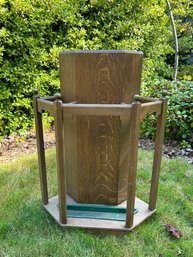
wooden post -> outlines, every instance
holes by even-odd
[[[155,140],[155,144],[154,155],[152,173],[151,186],[150,193],[149,204],[149,208],[150,210],[154,210],[156,207],[157,193],[158,189],[158,185],[160,173],[161,161],[163,144],[164,136],[165,121],[166,115],[167,105],[166,92],[163,93],[162,104],[162,111],[161,115],[158,116],[157,125],[156,135]]]
[[[48,204],[48,192],[47,181],[46,168],[45,159],[44,142],[43,133],[42,118],[42,114],[38,112],[37,104],[37,100],[41,97],[38,95],[38,91],[36,88],[34,91],[33,101],[34,105],[35,120],[36,134],[37,145],[38,155],[39,168],[40,180],[41,193],[42,197],[42,202],[44,205]]]
[[[62,108],[62,103],[60,94],[55,94],[54,108],[55,112],[55,129],[56,149],[57,170],[58,186],[58,191],[59,211],[59,215],[60,221],[63,225],[67,223],[67,218],[66,197],[66,187],[65,160],[64,150],[63,129]]]
[[[141,104],[139,101],[139,96],[135,94],[134,98],[134,102],[132,104],[131,118],[130,129],[130,135],[129,154],[130,152],[129,160],[129,164],[128,183],[127,200],[126,221],[126,227],[131,228],[133,225],[134,208],[135,202],[136,181],[137,164],[138,154],[138,146],[139,134],[140,116],[140,112]]]

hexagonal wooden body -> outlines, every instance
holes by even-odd
[[[63,131],[64,135],[65,153],[67,192],[74,200],[80,203],[95,203],[116,205],[126,200],[129,152],[128,151],[129,123],[127,119],[120,120],[120,116],[84,116],[70,116],[65,118]],[[82,104],[110,104],[131,103],[133,95],[139,93],[141,80],[142,60],[143,54],[139,52],[119,51],[106,51],[67,51],[60,53],[60,64],[61,94],[63,103],[68,103],[76,101]]]

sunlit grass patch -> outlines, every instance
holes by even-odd
[[[15,257],[20,256],[52,256],[56,257],[65,256],[95,256],[99,257],[150,256],[185,256],[189,257],[193,256],[193,190],[192,173],[193,167],[180,159],[172,160],[163,158],[162,165],[157,206],[157,213],[131,233],[127,235],[119,237],[111,236],[98,236],[78,230],[65,231],[60,228],[44,210],[41,205],[38,167],[37,156],[34,154],[30,156],[25,156],[11,163],[5,164],[0,164],[0,253],[0,257],[7,256]],[[139,161],[137,179],[137,196],[146,201],[149,199],[149,189],[151,178],[152,158],[153,152],[140,150],[139,155]],[[46,156],[48,172],[48,184],[50,197],[57,194],[57,183],[55,153],[55,148],[46,151]],[[179,228],[183,232],[183,237],[177,240],[170,236],[163,226],[166,223],[170,223]]]

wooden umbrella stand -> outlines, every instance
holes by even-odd
[[[139,52],[117,51],[68,51],[60,53],[60,65],[61,93],[54,96],[40,97],[37,90],[34,90],[34,103],[36,127],[42,201],[44,207],[62,228],[81,228],[86,230],[120,234],[120,233],[131,231],[155,212],[161,160],[167,102],[165,95],[160,99],[156,99],[139,96],[141,76],[142,59],[143,55]],[[139,129],[140,122],[150,113],[157,113],[157,128],[150,191],[149,204],[136,197],[136,178],[138,151]],[[47,111],[54,117],[55,125],[56,149],[58,188],[58,195],[49,199],[48,192],[42,120],[42,111]]]

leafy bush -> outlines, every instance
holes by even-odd
[[[167,90],[168,94],[168,109],[165,134],[167,139],[172,139],[181,140],[184,145],[187,143],[191,144],[193,147],[193,82],[183,81],[179,81],[173,82],[165,80],[159,81],[160,80],[155,80],[143,84],[142,93],[144,95],[148,95],[154,97],[161,97],[163,90]],[[155,116],[151,115],[143,122],[142,127],[142,135],[149,137],[154,137],[156,120]]]
[[[170,32],[167,27],[168,18],[165,12],[165,8],[163,2],[159,5],[157,0],[145,1],[124,1],[116,0],[112,1],[96,0],[65,0],[48,0],[44,1],[36,0],[0,0],[0,23],[1,27],[0,32],[0,72],[1,76],[0,99],[0,135],[5,135],[16,131],[28,129],[32,124],[33,114],[32,102],[31,100],[33,88],[38,88],[41,95],[51,95],[59,90],[59,78],[58,55],[61,50],[72,49],[120,49],[141,50],[145,53],[144,70],[144,78],[151,78],[163,74],[170,74],[169,66],[164,63],[165,55],[173,51],[167,42]]]
[[[33,118],[32,97],[32,92],[34,88],[38,88],[40,95],[52,95],[59,90],[59,78],[58,55],[61,50],[74,49],[118,49],[139,50],[144,52],[143,80],[146,81],[161,77],[167,78],[171,77],[171,67],[165,62],[168,55],[173,54],[174,50],[170,44],[172,37],[171,27],[168,24],[169,20],[166,10],[165,1],[149,0],[133,0],[129,1],[115,0],[64,0],[0,0],[0,80],[0,135],[7,135],[13,132],[25,130],[31,127]],[[145,87],[150,95],[155,88],[149,85],[152,83],[147,83]],[[183,132],[178,132],[178,138],[182,134],[186,136],[188,129]],[[176,121],[173,120],[172,126],[168,129],[174,129]],[[186,5],[180,5],[180,10],[186,9]],[[178,7],[177,1],[172,1]],[[153,135],[147,131],[146,134]],[[173,130],[172,135],[176,135]]]

